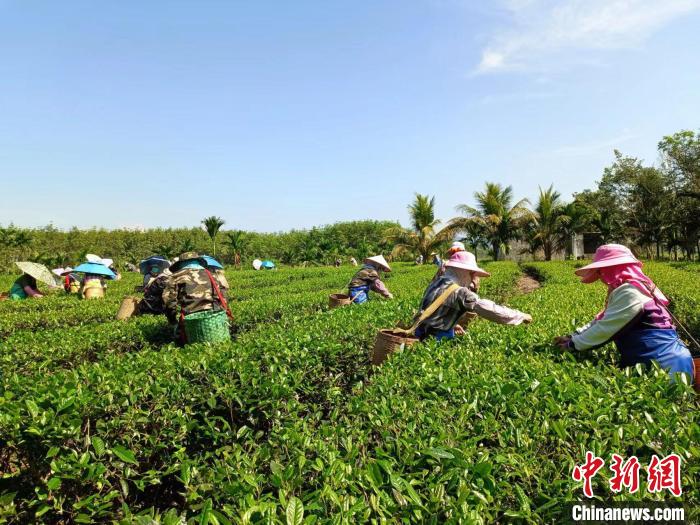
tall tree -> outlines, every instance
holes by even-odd
[[[694,131],[685,130],[663,138],[659,143],[658,147],[662,160],[662,168],[676,179],[680,196],[700,200],[700,131],[697,135]]]
[[[662,163],[661,168],[671,181],[673,196],[671,211],[668,218],[667,245],[676,252],[677,248],[681,247],[689,259],[697,249],[700,258],[700,133],[685,130],[663,138],[658,145]]]
[[[531,237],[534,247],[543,249],[545,261],[550,261],[554,252],[565,247],[567,240],[565,226],[572,219],[565,214],[564,205],[561,200],[561,195],[551,186],[544,191],[540,186],[539,194],[531,224]]]
[[[510,241],[520,238],[524,228],[532,217],[532,212],[526,207],[529,202],[526,198],[513,204],[512,186],[504,188],[499,184],[487,182],[484,191],[475,193],[476,206],[474,207],[465,204],[459,205],[456,209],[465,216],[453,218],[448,224],[446,229],[451,233],[468,232],[476,225],[482,229],[484,237],[488,240],[494,259],[498,260],[508,253]]]
[[[610,196],[622,212],[622,223],[625,227],[626,235],[651,257],[655,247],[657,257],[661,255],[660,251],[669,222],[670,186],[668,177],[656,168],[644,166],[639,159],[622,155],[619,151],[615,151],[615,162],[604,170],[603,176],[599,184],[599,191]]]
[[[227,237],[225,241],[231,251],[234,264],[237,268],[240,268],[242,256],[248,241],[247,237],[244,231],[240,230],[235,230],[227,233]]]
[[[216,256],[216,238],[218,233],[220,229],[225,223],[225,221],[219,217],[215,216],[211,216],[206,218],[201,221],[206,231],[213,243],[213,256]]]
[[[586,210],[586,212],[590,217],[590,224],[593,230],[600,233],[602,243],[620,242],[624,242],[626,237],[625,226],[625,216],[626,212],[623,208],[619,199],[614,195],[607,191],[599,189],[597,190],[585,190],[580,193],[574,194],[575,202]]]
[[[411,224],[411,228],[404,228],[399,226],[390,228],[386,231],[385,236],[386,241],[395,245],[392,254],[396,257],[408,252],[414,255],[422,255],[425,261],[429,258],[431,252],[438,251],[448,238],[443,231],[438,231],[439,220],[435,219],[434,209],[435,205],[435,198],[426,195],[416,194],[414,200],[408,207]]]

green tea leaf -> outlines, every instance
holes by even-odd
[[[117,445],[111,449],[112,451],[118,458],[127,463],[138,464],[135,456],[133,452],[123,446]]]
[[[295,497],[293,495],[289,500],[286,510],[286,519],[287,525],[301,525],[303,521],[304,511],[304,507],[302,501]]]

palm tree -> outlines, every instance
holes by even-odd
[[[565,243],[568,253],[572,252],[572,244],[567,241],[571,240],[573,242],[575,236],[588,230],[591,224],[592,217],[589,209],[574,200],[563,206],[562,213],[569,219],[561,227],[561,233]]]
[[[527,199],[523,199],[511,206],[512,198],[512,186],[504,188],[499,184],[487,182],[483,192],[475,192],[474,196],[477,203],[475,207],[464,204],[457,206],[456,210],[460,212],[465,216],[453,218],[445,229],[452,234],[473,232],[475,228],[480,231],[491,247],[494,259],[498,260],[502,254],[509,252],[509,241],[520,238],[523,228],[532,217],[532,212],[525,206],[530,203]]]
[[[230,249],[233,256],[234,265],[238,268],[240,268],[242,255],[248,240],[244,231],[240,230],[235,230],[227,233],[227,239],[224,241]]]
[[[560,193],[554,190],[552,184],[548,189],[544,191],[540,186],[538,200],[534,210],[534,216],[532,220],[532,243],[534,248],[542,248],[546,261],[551,261],[553,252],[566,246],[567,239],[565,225],[571,221],[570,217],[565,215]]]
[[[201,222],[213,243],[213,256],[216,256],[216,237],[220,229],[225,223],[225,221],[219,217],[215,216],[211,216],[202,220]]]
[[[408,207],[411,223],[411,228],[396,227],[390,228],[385,232],[385,241],[394,244],[392,254],[395,258],[407,252],[414,255],[418,254],[422,255],[424,260],[428,260],[430,253],[439,249],[448,239],[442,231],[436,231],[440,221],[435,219],[434,210],[435,198],[426,195],[416,194],[415,199]]]

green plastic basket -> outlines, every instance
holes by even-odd
[[[211,342],[217,342],[230,340],[229,324],[227,316],[225,311],[203,311],[190,314],[185,317],[185,331],[188,343]]]

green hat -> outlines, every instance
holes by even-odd
[[[196,252],[185,252],[180,255],[177,261],[172,264],[169,269],[173,273],[179,271],[185,263],[195,261],[203,267],[207,269],[208,265],[206,261],[201,255]]]

